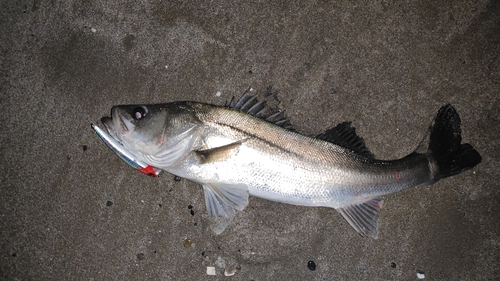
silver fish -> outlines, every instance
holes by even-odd
[[[359,234],[378,238],[377,220],[384,203],[381,196],[417,186],[430,185],[441,179],[470,169],[481,162],[481,156],[470,144],[461,144],[460,119],[454,107],[448,104],[441,108],[430,127],[427,136],[416,151],[401,159],[388,161],[375,159],[349,122],[344,122],[314,138],[305,136],[286,128],[288,123],[277,114],[264,118],[265,102],[257,102],[254,97],[246,93],[241,98],[224,107],[190,101],[148,105],[128,105],[114,106],[111,111],[111,118],[105,116],[101,120],[111,136],[140,162],[201,184],[203,187],[207,210],[210,215],[231,218],[236,212],[245,208],[250,195],[278,202],[306,206],[319,206],[335,208]]]

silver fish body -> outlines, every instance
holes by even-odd
[[[112,110],[112,118],[103,117],[102,121],[110,134],[138,159],[154,167],[202,184],[208,213],[213,216],[231,216],[246,206],[250,195],[278,202],[307,206],[323,206],[337,209],[359,233],[376,238],[378,234],[377,223],[379,213],[383,206],[382,196],[411,187],[431,184],[443,177],[449,176],[471,168],[481,161],[479,154],[469,144],[461,144],[460,129],[460,120],[453,107],[449,105],[442,107],[429,131],[429,148],[421,153],[415,152],[401,159],[392,161],[376,160],[368,151],[349,123],[344,123],[315,138],[305,136],[252,115],[260,115],[261,104],[258,109],[243,109],[251,105],[243,101],[232,108],[193,102],[180,102],[152,105],[115,106]]]

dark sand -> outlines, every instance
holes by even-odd
[[[199,1],[195,4],[168,1],[119,3],[115,1],[57,1],[51,5],[42,1],[3,1],[0,5],[1,129],[0,280],[417,280],[417,273],[425,273],[425,280],[498,280],[500,253],[500,103],[500,1],[482,1],[406,2],[367,1],[356,4],[351,1],[295,1],[291,2]],[[114,155],[91,129],[90,124],[109,114],[111,106],[126,103],[156,103],[192,100],[222,105],[234,95],[239,96],[250,86],[262,94],[270,85],[297,131],[313,136],[343,121],[351,121],[377,158],[394,159],[410,153],[418,144],[441,104],[453,103],[462,118],[463,140],[474,145],[484,159],[476,168],[433,185],[387,196],[377,240],[359,236],[334,209],[291,206],[251,197],[250,204],[220,236],[210,231],[201,186],[164,173],[157,180],[136,172]],[[216,276],[207,276],[207,266],[215,267]],[[223,271],[237,269],[234,275],[226,278]],[[315,261],[316,270],[308,270],[308,261]],[[183,247],[186,237],[192,241],[190,247]]]

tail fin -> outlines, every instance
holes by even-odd
[[[482,159],[479,153],[468,143],[462,144],[461,131],[460,127],[461,121],[459,116],[455,109],[452,105],[448,104],[441,107],[429,129],[428,138],[429,143],[428,152],[434,162],[437,166],[433,176],[434,181],[457,174],[472,168],[480,163]]]

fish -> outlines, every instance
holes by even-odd
[[[479,164],[483,158],[469,143],[462,143],[460,118],[455,108],[449,104],[442,106],[430,126],[426,135],[414,151],[401,159],[391,160],[376,159],[367,147],[363,139],[357,135],[351,122],[344,122],[314,137],[297,133],[281,111],[270,113],[265,100],[257,101],[257,96],[246,91],[240,99],[233,99],[223,106],[191,101],[183,101],[160,104],[128,105],[112,106],[110,117],[103,117],[101,121],[116,146],[123,146],[122,151],[126,151],[134,161],[200,184],[203,190],[207,212],[211,216],[230,220],[248,205],[250,195],[276,202],[311,207],[327,207],[336,209],[360,235],[378,238],[378,218],[384,204],[383,196],[414,187],[431,185],[440,180],[468,170]]]

